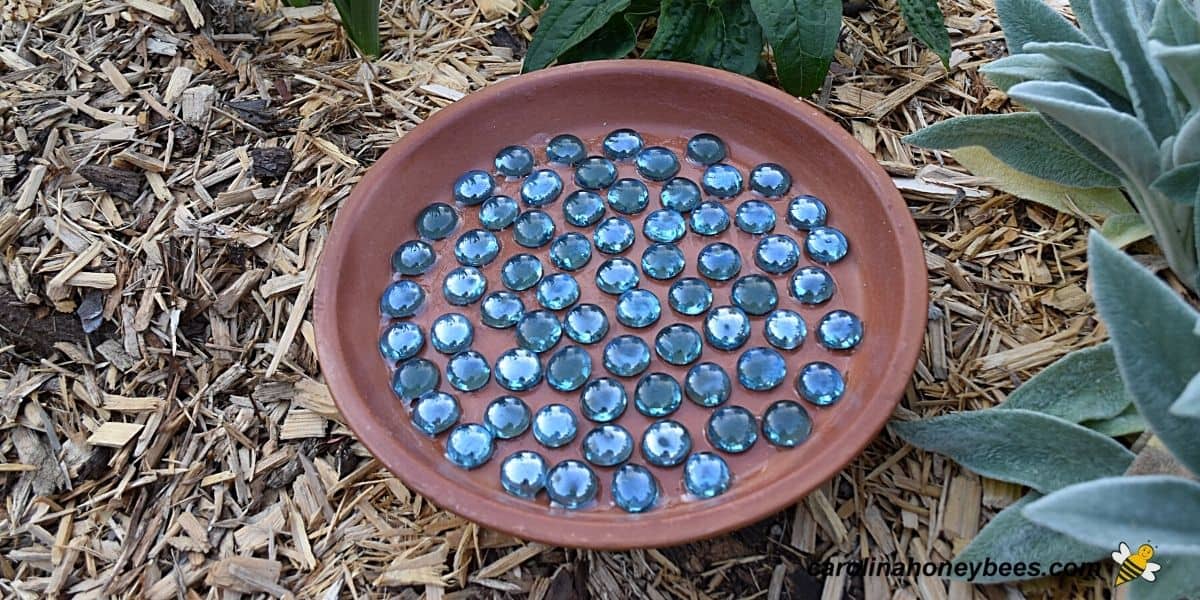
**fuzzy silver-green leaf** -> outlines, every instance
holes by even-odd
[[[1171,100],[1172,88],[1162,65],[1156,61],[1150,60],[1145,32],[1137,27],[1137,15],[1132,0],[1106,0],[1093,4],[1093,15],[1123,76],[1129,96],[1138,115],[1156,141],[1160,141],[1175,133],[1178,126],[1179,109]]]
[[[1183,46],[1170,46],[1164,45],[1155,40],[1151,40],[1148,45],[1149,50],[1163,66],[1175,84],[1193,108],[1200,108],[1200,44],[1194,44]]]
[[[1022,53],[1025,44],[1029,42],[1072,42],[1086,44],[1090,42],[1083,33],[1041,0],[996,0],[995,7],[1011,54]]]
[[[1025,52],[1042,54],[1049,57],[1082,77],[1100,84],[1124,98],[1130,98],[1121,71],[1111,52],[1103,48],[1091,45],[1068,42],[1032,42],[1025,45]]]
[[[1099,433],[1112,437],[1118,437],[1136,433],[1140,433],[1146,430],[1145,422],[1137,411],[1136,405],[1131,404],[1120,414],[1108,419],[1089,421],[1085,421],[1080,424]]]
[[[1025,409],[1055,416],[1074,423],[1112,418],[1122,413],[1131,402],[1118,371],[1114,352],[1110,344],[1106,343],[1095,347],[1072,352],[1043,370],[1011,393],[999,409]]]

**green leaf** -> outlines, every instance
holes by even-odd
[[[1200,369],[1200,339],[1193,330],[1200,315],[1156,276],[1094,233],[1089,240],[1089,264],[1098,311],[1110,331],[1122,377],[1141,414],[1155,433],[1179,461],[1194,472],[1200,472],[1200,421],[1176,418],[1168,412],[1172,403],[1181,396],[1190,381]]]
[[[562,54],[590,36],[606,24],[614,16],[629,6],[631,0],[552,0],[546,11],[542,14],[525,58],[522,70],[528,72],[540,69],[549,65]]]
[[[634,50],[636,43],[636,25],[630,21],[626,14],[616,14],[607,23],[587,38],[562,53],[558,57],[558,63],[563,64],[596,60],[623,58]]]
[[[1122,74],[1112,55],[1108,50],[1091,45],[1066,42],[1032,42],[1025,45],[1025,52],[1044,54],[1070,69],[1077,74],[1100,84],[1124,98],[1129,97]]]
[[[1178,110],[1174,103],[1170,101],[1173,91],[1163,67],[1158,62],[1149,60],[1146,35],[1136,24],[1137,15],[1131,0],[1107,0],[1093,4],[1094,17],[1123,76],[1129,96],[1138,115],[1157,142],[1175,133],[1177,126]]]
[[[338,11],[348,36],[357,48],[365,55],[377,58],[381,52],[379,33],[379,24],[380,4],[379,0],[333,0],[335,6]]]
[[[782,85],[788,92],[798,96],[808,96],[820,89],[823,84],[835,51],[841,27],[842,5],[840,0],[750,0],[754,13],[773,50],[777,74]]]
[[[312,4],[312,0],[284,0],[285,4],[286,4],[290,7],[297,8],[301,8],[309,6]]]
[[[1200,483],[1170,476],[1131,476],[1103,478],[1066,487],[1033,502],[1024,508],[1024,515],[1036,523],[1063,533],[1087,544],[1115,549],[1122,541],[1131,545],[1150,542],[1157,552],[1200,555]]]
[[[1118,372],[1114,353],[1110,344],[1105,343],[1095,347],[1072,352],[1043,370],[1013,392],[997,409],[1025,409],[1051,415],[1075,423],[1091,420],[1107,419],[1119,415],[1131,402]]]
[[[1169,412],[1175,415],[1188,418],[1200,418],[1200,373],[1197,373],[1190,381],[1176,401],[1171,406]]]
[[[1117,247],[1122,248],[1151,236],[1153,232],[1138,213],[1128,213],[1126,214],[1113,215],[1105,219],[1100,230],[1102,235]]]
[[[1070,0],[1070,5],[1080,27],[1093,44],[1103,46],[1105,43],[1094,21],[1092,10],[1092,0]]]
[[[1163,174],[1151,184],[1151,188],[1173,201],[1182,205],[1189,205],[1194,203],[1200,188],[1200,161],[1178,167]]]
[[[1136,405],[1131,404],[1120,414],[1109,419],[1083,422],[1080,424],[1099,433],[1112,437],[1118,437],[1136,433],[1140,433],[1146,430],[1146,424],[1137,411]]]
[[[1012,86],[1025,81],[1061,81],[1072,82],[1076,81],[1072,72],[1053,59],[1041,54],[1014,54],[996,60],[980,68],[980,72],[987,76],[989,80],[1001,90],[1007,92]]]
[[[944,67],[948,69],[951,50],[950,38],[944,22],[944,15],[939,6],[937,0],[898,0],[899,7],[909,29],[916,38],[920,40],[941,58]]]
[[[964,116],[943,121],[905,137],[904,141],[925,148],[941,150],[950,150],[966,146],[983,146],[994,156],[1015,169],[1029,175],[1071,187],[1079,188],[1120,186],[1119,180],[1094,166],[1061,140],[1038,114],[1025,112],[994,115]]]
[[[949,457],[980,475],[1029,486],[1044,494],[1078,482],[1124,473],[1135,456],[1114,440],[1083,427],[1055,417],[1031,411],[1013,409],[1009,410],[983,410],[950,414],[921,421],[897,422],[891,424],[898,435],[911,444]]]
[[[1200,20],[1183,4],[1182,0],[1161,0],[1155,13],[1152,27],[1150,33],[1150,37],[1168,45],[1176,46],[1200,43]]]
[[[1061,15],[1040,0],[997,0],[995,4],[1010,54],[1022,53],[1025,44],[1029,42],[1073,42],[1083,44],[1088,44],[1088,38]]]
[[[1200,111],[1196,111],[1184,124],[1180,129],[1174,142],[1173,161],[1175,165],[1185,165],[1189,163],[1200,162]]]
[[[1152,39],[1148,45],[1150,51],[1162,65],[1188,101],[1193,107],[1200,107],[1200,44],[1195,44],[1184,46],[1166,46]]]
[[[656,33],[644,55],[648,58],[674,60],[711,66],[747,75],[755,72],[763,47],[762,31],[749,5],[738,0],[727,0],[708,3],[696,0],[662,0]]]
[[[1092,143],[1067,126],[1045,114],[1041,114],[1048,126],[1066,143],[1082,156],[1098,168],[1116,177],[1121,177],[1123,173],[1117,164]]]
[[[1152,561],[1161,565],[1154,582],[1148,582],[1140,577],[1126,584],[1128,591],[1127,600],[1175,600],[1200,598],[1200,558],[1194,556],[1168,555],[1156,553]]]

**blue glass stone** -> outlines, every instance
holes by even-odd
[[[776,350],[766,347],[755,347],[744,352],[739,358],[737,365],[737,377],[742,386],[749,390],[756,391],[765,391],[773,389],[782,383],[786,377],[787,369],[785,360]]]
[[[661,417],[669,415],[678,410],[682,403],[682,388],[676,379],[666,373],[656,372],[644,376],[638,383],[635,389],[634,400],[635,406],[640,413],[652,417]]]
[[[827,208],[821,200],[812,195],[802,195],[794,198],[790,201],[787,214],[788,223],[799,230],[806,230],[824,225],[827,217]]]
[[[552,310],[559,310],[564,309],[578,301],[580,294],[580,286],[572,275],[565,273],[556,273],[544,277],[538,285],[537,296],[539,303],[546,308]]]
[[[617,212],[631,215],[639,213],[646,209],[649,203],[649,192],[646,186],[640,180],[629,178],[624,178],[616,181],[609,189],[607,193],[608,204]]]
[[[791,448],[807,440],[812,430],[812,421],[807,411],[798,403],[788,400],[780,400],[770,405],[763,414],[762,428],[763,434],[767,441],[777,446]]]
[[[668,326],[660,331],[656,338],[655,345],[656,352],[661,359],[670,364],[680,366],[688,365],[697,360],[702,352],[702,337],[694,328],[687,324],[677,323]]]
[[[560,339],[562,334],[562,327],[557,317],[549,310],[538,310],[526,312],[516,325],[516,338],[520,347],[539,353],[544,352],[554,347]]]
[[[693,277],[685,277],[672,284],[668,292],[668,303],[671,308],[682,315],[695,316],[703,313],[709,309],[713,300],[713,293],[711,287],[701,279]]]
[[[701,179],[701,184],[705,192],[719,198],[730,198],[742,192],[743,180],[741,173],[733,166],[726,164],[718,163],[707,167]]]
[[[452,464],[467,470],[478,468],[487,462],[494,452],[494,440],[492,434],[482,425],[475,423],[460,424],[452,430],[447,438],[445,452],[445,456]]]
[[[631,129],[619,129],[610,133],[604,138],[602,145],[605,155],[613,160],[623,160],[633,158],[643,147],[644,143],[642,137],[635,131]]]
[[[385,290],[381,297],[380,308],[382,314],[389,317],[400,318],[411,316],[424,304],[425,296],[423,289],[416,283],[410,280],[401,280],[390,284]]]
[[[643,272],[653,279],[662,280],[672,279],[681,273],[686,265],[686,260],[684,254],[674,243],[656,243],[649,246],[644,250],[641,261]]]
[[[740,308],[732,306],[721,306],[710,311],[705,320],[704,327],[705,337],[709,344],[720,350],[734,350],[744,345],[749,338],[751,331],[749,316]]]
[[[453,188],[455,200],[467,206],[479,205],[492,195],[495,188],[495,182],[491,175],[481,170],[471,170],[459,177],[454,184]]]
[[[511,256],[503,265],[501,271],[501,282],[512,291],[521,291],[531,288],[541,280],[543,272],[541,262],[536,256],[524,253]]]
[[[737,208],[735,215],[735,224],[741,230],[750,234],[764,234],[773,230],[776,223],[776,215],[773,207],[765,202],[751,199],[744,202]]]
[[[805,241],[805,247],[809,255],[814,261],[824,264],[831,264],[839,261],[845,257],[848,252],[848,240],[842,232],[831,227],[815,227],[810,230]]]
[[[632,335],[623,335],[610,340],[605,347],[603,355],[603,363],[606,369],[613,374],[620,377],[630,377],[640,374],[648,368],[651,357],[649,346],[640,338]]]
[[[804,304],[814,305],[823,303],[829,300],[836,293],[836,286],[832,277],[827,271],[818,267],[802,267],[796,271],[791,280],[791,293],[798,301]]]
[[[618,295],[636,287],[641,280],[637,266],[631,261],[622,257],[615,257],[607,260],[597,270],[595,281],[598,288],[602,291],[609,294]]]
[[[486,296],[481,303],[481,320],[484,325],[494,328],[502,329],[514,326],[524,314],[524,303],[518,295],[505,291],[497,291]]]
[[[430,204],[418,214],[416,229],[421,238],[433,240],[439,240],[448,237],[458,225],[458,217],[454,208],[447,204],[438,202]]]
[[[801,315],[793,310],[781,309],[773,312],[768,316],[764,326],[764,336],[770,345],[782,350],[793,350],[801,346],[807,334],[807,327]]]
[[[599,482],[597,477],[590,467],[581,461],[570,459],[559,463],[552,468],[548,475],[546,486],[547,494],[552,501],[564,508],[572,510],[584,507],[594,500],[599,491]]]
[[[580,399],[582,412],[585,417],[596,422],[608,422],[619,418],[624,412],[627,406],[627,394],[622,384],[617,380],[610,378],[600,378],[587,383],[581,393]]]
[[[714,363],[707,362],[698,364],[691,368],[685,376],[684,389],[688,398],[698,405],[706,407],[715,407],[727,401],[731,394],[731,380],[723,368]]]
[[[681,213],[693,210],[701,201],[701,191],[698,185],[690,180],[684,178],[676,177],[664,184],[660,193],[660,200],[664,208],[674,210]]]
[[[647,327],[657,322],[661,314],[661,305],[656,295],[648,290],[637,288],[623,293],[618,299],[616,307],[617,320],[628,327],[639,328]]]
[[[430,329],[431,343],[436,350],[445,354],[456,354],[469,348],[473,340],[473,327],[471,323],[464,315],[457,313],[449,313],[440,316],[434,321]]]
[[[430,436],[434,436],[447,430],[457,422],[461,415],[460,407],[456,399],[448,393],[432,391],[420,395],[413,404],[411,418],[413,425],[420,431]]]
[[[529,248],[538,248],[547,244],[553,239],[555,232],[555,224],[553,218],[542,210],[531,210],[523,213],[514,221],[513,239],[522,246]]]
[[[592,253],[590,240],[584,235],[574,232],[568,232],[555,239],[550,248],[549,255],[552,263],[559,268],[568,271],[573,271],[583,267],[590,260]]]
[[[854,348],[861,342],[863,335],[863,326],[861,320],[854,314],[844,310],[834,310],[823,317],[817,327],[818,341],[827,348],[835,350],[848,350]]]
[[[695,208],[690,215],[690,227],[697,235],[712,236],[722,233],[729,227],[730,221],[729,215],[726,209],[722,204],[711,201],[705,201]]]
[[[383,333],[380,340],[380,352],[386,358],[393,361],[406,360],[416,355],[424,345],[424,337],[418,325],[410,322],[401,322],[390,325]]]
[[[678,422],[671,420],[660,420],[650,425],[643,434],[641,448],[643,456],[650,464],[661,467],[670,467],[678,465],[684,461],[692,447],[691,437],[686,428]]]
[[[507,195],[496,195],[485,201],[480,208],[479,217],[482,227],[492,231],[502,230],[512,225],[520,213],[520,207],[516,200]]]
[[[792,181],[790,174],[784,167],[775,163],[762,163],[752,169],[749,176],[749,185],[750,189],[768,198],[779,197],[785,194],[790,189]]]
[[[447,362],[446,367],[447,380],[452,387],[459,390],[469,392],[479,390],[489,382],[491,373],[490,366],[486,358],[478,352],[473,350],[468,350],[452,356]]]
[[[800,258],[800,247],[790,236],[779,234],[771,234],[760,240],[755,249],[755,262],[758,267],[767,273],[778,274],[789,272],[797,266]]]
[[[476,229],[464,233],[458,240],[455,246],[455,256],[462,265],[478,267],[488,264],[496,258],[500,249],[499,241],[492,232],[481,229]]]
[[[775,285],[770,278],[758,274],[751,274],[740,278],[732,285],[731,298],[734,305],[742,309],[750,315],[763,315],[775,309],[778,303],[778,293]]]
[[[590,355],[578,346],[567,346],[553,353],[547,364],[545,376],[548,384],[557,391],[568,392],[576,390],[583,386],[591,375],[592,364]]]
[[[567,165],[576,165],[583,161],[587,152],[584,142],[576,136],[568,134],[561,134],[552,138],[549,142],[546,149],[547,158],[551,162]]]
[[[403,243],[392,255],[392,267],[395,272],[402,275],[414,276],[426,273],[435,261],[436,255],[431,245],[421,240],[414,240]]]
[[[672,209],[659,209],[649,214],[643,222],[643,234],[652,241],[662,243],[673,243],[682,238],[686,232],[686,222],[682,214]]]
[[[446,277],[443,284],[443,295],[450,304],[461,306],[468,305],[477,301],[483,296],[487,288],[486,278],[478,268],[469,266],[460,266],[451,271]]]
[[[609,467],[618,465],[629,459],[634,449],[634,441],[630,432],[620,425],[610,424],[605,424],[593,429],[584,436],[582,444],[582,452],[585,460],[598,466]]]
[[[569,338],[581,344],[593,344],[602,340],[609,330],[607,315],[602,308],[594,304],[578,304],[568,312],[563,321],[563,329]]]
[[[626,512],[639,513],[647,511],[656,504],[659,494],[659,484],[651,472],[643,466],[634,464],[626,464],[617,469],[613,476],[611,493],[615,504]]]
[[[717,163],[725,159],[727,155],[726,146],[720,138],[710,133],[700,133],[689,139],[686,149],[687,158],[698,164],[706,166]]]
[[[719,456],[710,452],[699,452],[690,456],[684,468],[684,485],[688,492],[695,496],[702,498],[712,498],[722,494],[729,489],[732,481],[732,475],[726,462]]]
[[[609,159],[597,156],[587,158],[578,164],[575,170],[574,179],[577,185],[586,190],[599,190],[611,186],[617,178],[618,172],[616,165]]]
[[[524,348],[516,348],[505,351],[496,361],[495,368],[496,381],[502,387],[508,390],[517,392],[530,390],[540,382],[542,377],[542,368],[538,355]]]
[[[626,250],[634,243],[636,235],[633,225],[626,218],[613,216],[605,219],[596,226],[593,235],[593,241],[597,250],[607,254],[618,254]]]
[[[755,415],[745,408],[738,406],[728,406],[716,409],[710,416],[706,430],[709,441],[716,449],[729,453],[740,453],[750,449],[757,440],[757,425]]]
[[[576,190],[567,196],[563,204],[563,212],[565,220],[570,224],[579,227],[589,227],[595,225],[604,215],[606,210],[603,198],[598,194],[584,190]]]
[[[577,419],[574,413],[566,406],[561,404],[550,404],[539,409],[534,416],[532,426],[532,431],[536,440],[543,445],[550,448],[556,448],[564,446],[572,441],[577,436]]]
[[[497,153],[494,160],[494,167],[500,174],[509,177],[522,177],[528,175],[532,170],[535,164],[534,154],[526,146],[512,145],[504,148]]]
[[[440,382],[440,374],[438,368],[431,362],[422,358],[413,358],[399,365],[393,375],[392,388],[395,394],[403,400],[411,400],[436,389]]]
[[[638,172],[644,177],[653,181],[664,181],[676,175],[680,168],[680,163],[674,152],[664,147],[658,146],[644,148],[636,155],[635,162]]]
[[[526,499],[533,499],[546,486],[549,470],[549,465],[543,457],[535,452],[524,450],[513,453],[502,461],[500,469],[500,479],[502,487],[510,494],[516,497]]]
[[[526,177],[520,189],[521,198],[527,205],[538,207],[548,205],[558,198],[563,189],[563,183],[561,178],[555,171],[543,169],[535,172]]]
[[[530,426],[532,417],[530,409],[521,399],[514,396],[502,396],[490,402],[485,410],[484,419],[484,424],[498,439],[513,439],[523,434]]]
[[[797,390],[804,399],[818,406],[826,406],[831,405],[841,398],[845,390],[845,382],[840,372],[830,364],[823,362],[814,362],[806,365],[802,368],[796,382]]]

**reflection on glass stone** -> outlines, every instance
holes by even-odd
[[[548,160],[555,163],[567,165],[576,165],[583,161],[587,153],[585,144],[580,138],[569,134],[561,134],[552,138],[547,145],[546,152]]]
[[[618,173],[616,165],[609,159],[597,156],[585,158],[575,169],[574,180],[578,186],[587,190],[599,190],[611,186],[616,179]]]
[[[486,296],[481,303],[481,320],[483,324],[494,328],[501,329],[514,326],[524,314],[524,303],[518,295],[505,291],[497,291]]]
[[[624,178],[616,181],[609,189],[607,193],[608,204],[617,212],[632,215],[642,212],[649,204],[649,192],[645,184],[639,180],[631,178]]]
[[[411,418],[412,422],[419,431],[431,436],[439,434],[453,426],[461,416],[461,411],[457,400],[449,394],[442,392],[433,391],[422,394],[413,404]]]
[[[383,333],[380,340],[380,352],[386,358],[393,361],[406,360],[416,355],[424,345],[424,337],[418,325],[411,322],[401,322],[390,325]]]
[[[421,240],[412,240],[402,244],[392,255],[392,267],[394,271],[402,275],[414,276],[426,273],[435,261],[436,256],[431,245]]]
[[[763,163],[753,168],[749,176],[749,183],[750,189],[769,198],[783,196],[791,187],[791,176],[785,168],[775,163]]]
[[[663,243],[673,243],[682,238],[686,232],[686,223],[682,214],[672,209],[659,209],[649,214],[643,224],[643,234],[652,241]]]
[[[732,306],[722,306],[714,309],[706,316],[704,325],[705,339],[715,348],[721,350],[734,350],[744,345],[749,338],[751,331],[749,318],[742,309]]]
[[[656,295],[648,290],[638,288],[627,291],[618,298],[616,309],[617,320],[628,327],[637,328],[647,327],[657,322],[661,314],[661,305]]]
[[[700,357],[702,350],[702,337],[692,326],[681,323],[675,323],[661,330],[656,338],[655,346],[656,352],[661,359],[670,364],[681,366],[690,364]]]
[[[763,435],[771,444],[782,447],[794,447],[808,439],[812,429],[811,419],[806,410],[798,403],[788,400],[780,400],[770,405],[764,413],[762,424]]]
[[[626,218],[613,216],[605,219],[596,226],[593,235],[593,241],[597,250],[607,254],[618,254],[629,248],[635,242],[635,231],[633,226]]]
[[[722,494],[729,489],[733,477],[726,462],[719,456],[710,452],[698,452],[689,457],[684,468],[684,485],[688,492],[695,496],[702,498],[712,498]]]
[[[660,200],[664,208],[683,213],[693,210],[701,201],[701,191],[698,185],[690,180],[676,176],[664,184],[660,193]]]
[[[456,180],[453,188],[455,200],[465,205],[472,206],[480,204],[493,194],[495,183],[491,175],[484,171],[478,170],[472,170],[465,173]]]
[[[568,232],[555,239],[550,248],[549,255],[552,263],[559,268],[568,271],[573,271],[583,267],[590,260],[592,252],[591,243],[586,236],[575,232]]]
[[[459,425],[453,429],[447,437],[445,453],[446,458],[453,464],[464,469],[472,469],[480,467],[490,459],[494,450],[494,440],[490,432],[480,424],[474,423],[467,423]]]
[[[539,282],[543,273],[542,266],[539,259],[532,254],[522,253],[511,256],[501,268],[501,281],[505,286],[514,291],[521,291],[531,288]]]
[[[681,314],[689,316],[693,316],[701,314],[708,310],[713,300],[713,293],[711,287],[701,279],[693,277],[685,277],[672,284],[668,292],[668,303],[672,309]]]
[[[675,466],[683,462],[691,450],[692,445],[691,438],[686,428],[678,422],[671,420],[660,420],[650,425],[643,434],[641,448],[644,458],[653,465],[661,467],[670,467]]]
[[[702,276],[717,281],[723,281],[731,279],[739,273],[742,265],[740,255],[734,246],[721,242],[717,242],[709,245],[702,249],[697,258],[697,269]]]
[[[659,494],[659,484],[651,472],[643,466],[634,464],[627,464],[620,467],[614,472],[611,491],[615,504],[622,509],[631,513],[640,513],[650,509],[656,504]]]
[[[640,276],[636,265],[631,261],[622,257],[615,257],[607,260],[599,267],[595,278],[597,287],[602,291],[609,294],[618,295],[636,287],[640,281]]]
[[[619,129],[610,133],[604,138],[602,145],[605,155],[613,160],[623,160],[632,158],[643,148],[644,142],[640,135],[632,129]]]
[[[529,149],[518,145],[510,145],[499,151],[494,160],[494,167],[500,174],[509,177],[522,177],[529,174],[533,169],[535,162],[533,154]]]
[[[789,224],[798,229],[805,230],[825,225],[827,215],[827,208],[821,200],[812,195],[801,195],[792,199],[789,204],[787,218]]]
[[[490,402],[485,410],[484,419],[484,424],[498,439],[512,439],[521,435],[529,428],[531,421],[531,411],[524,401],[514,396],[502,396]]]
[[[701,406],[712,407],[722,404],[731,396],[731,380],[722,367],[714,363],[707,362],[698,364],[691,368],[685,376],[684,389],[687,396],[690,400]]]
[[[485,386],[490,378],[490,367],[486,358],[478,352],[473,350],[467,350],[451,357],[447,362],[446,367],[447,381],[456,389],[469,392],[478,390]]]
[[[634,450],[634,442],[631,434],[623,426],[612,424],[605,424],[593,429],[585,435],[582,443],[583,457],[590,463],[604,467],[616,466],[628,460]]]
[[[757,266],[767,273],[779,274],[788,272],[795,268],[800,258],[800,247],[790,236],[779,234],[773,234],[765,237],[756,245],[755,254],[755,262]]]
[[[503,460],[500,469],[500,479],[502,487],[510,494],[516,497],[526,499],[533,499],[545,486],[549,470],[549,465],[543,457],[535,452],[524,450],[513,453]]]
[[[409,280],[401,280],[390,284],[381,296],[380,309],[385,316],[399,318],[411,316],[418,310],[425,300],[424,290],[416,282]]]
[[[738,406],[728,406],[719,408],[710,415],[706,430],[709,441],[716,449],[729,453],[741,453],[751,448],[757,439],[757,424],[754,414],[745,408]]]
[[[800,303],[813,305],[820,304],[831,299],[836,291],[836,287],[832,276],[822,268],[816,267],[802,267],[796,271],[791,280],[791,293]]]
[[[552,468],[548,476],[546,487],[548,495],[553,502],[567,509],[576,509],[584,507],[594,500],[599,491],[599,484],[597,476],[586,464],[581,461],[570,459],[559,463]]]
[[[638,153],[635,160],[638,172],[644,177],[653,181],[664,181],[676,175],[680,168],[679,160],[671,150],[660,146],[646,147]]]
[[[752,274],[740,278],[733,283],[731,294],[731,299],[734,305],[742,309],[750,315],[763,315],[775,309],[778,303],[778,292],[772,280],[762,275]]]
[[[797,390],[804,399],[818,406],[828,406],[840,399],[845,390],[845,382],[840,372],[830,364],[823,362],[814,362],[806,365],[801,369],[796,382]]]
[[[512,197],[504,195],[496,195],[485,201],[480,209],[479,215],[480,221],[484,228],[493,231],[502,230],[512,225],[520,213],[520,206]]]
[[[603,198],[598,194],[585,190],[576,190],[567,196],[563,204],[563,211],[565,220],[572,225],[579,227],[588,227],[597,223],[603,216],[606,210]]]
[[[580,293],[580,287],[574,277],[566,273],[556,273],[544,277],[538,285],[537,292],[538,301],[546,308],[552,310],[560,310],[568,307],[578,301]]]
[[[533,311],[526,312],[516,325],[516,338],[520,346],[537,353],[545,352],[556,345],[561,337],[562,331],[561,325],[557,317],[551,311],[538,309]]]
[[[555,171],[543,169],[535,172],[526,177],[520,189],[520,194],[523,201],[530,206],[540,207],[550,204],[561,194],[563,187],[562,179]]]
[[[582,390],[580,398],[582,412],[585,417],[596,422],[608,422],[619,418],[624,412],[627,406],[627,394],[623,385],[617,380],[605,377],[594,380],[586,384]]]
[[[842,232],[831,227],[816,227],[810,230],[805,241],[805,247],[810,257],[819,263],[828,264],[838,262],[848,254],[848,240]]]
[[[854,348],[861,342],[863,335],[863,326],[861,320],[854,314],[844,310],[836,310],[827,314],[822,318],[817,327],[818,338],[822,345],[833,350],[848,350]]]
[[[563,328],[568,337],[580,344],[592,344],[601,341],[610,329],[607,316],[603,309],[597,305],[585,303],[576,306],[569,311],[563,321]]]
[[[735,215],[735,223],[740,230],[751,234],[763,234],[773,230],[776,223],[776,215],[773,207],[765,202],[751,199],[744,202],[737,208]]]
[[[677,410],[682,405],[682,390],[680,384],[671,376],[665,373],[655,372],[644,376],[635,387],[634,402],[635,406],[640,413],[652,417],[660,417],[669,415]]]
[[[649,346],[640,338],[632,335],[623,335],[610,340],[605,347],[603,355],[603,363],[606,369],[613,374],[620,377],[630,377],[640,374],[648,368],[651,358]]]
[[[708,133],[702,133],[694,136],[688,141],[686,150],[687,158],[698,164],[707,166],[724,160],[727,156],[725,143],[718,136]]]
[[[530,210],[521,214],[514,223],[513,239],[522,246],[530,248],[538,248],[550,242],[555,233],[555,224],[553,218],[542,210]]]
[[[719,198],[731,198],[741,192],[743,184],[742,174],[732,165],[718,163],[707,167],[701,179],[701,184],[705,192]]]
[[[771,345],[782,350],[793,350],[801,346],[807,334],[806,325],[801,315],[793,310],[781,309],[773,312],[768,316],[764,326],[764,336]]]
[[[671,243],[655,243],[645,249],[642,256],[642,268],[644,273],[653,279],[664,280],[674,278],[682,272],[686,264],[686,260],[682,251],[675,245]]]
[[[516,348],[505,351],[497,360],[495,367],[496,381],[502,387],[511,391],[526,391],[535,387],[542,377],[542,370],[540,361],[537,355],[531,351],[523,348]]]
[[[418,214],[416,229],[419,235],[424,239],[439,240],[448,237],[458,225],[458,215],[450,205],[438,202],[430,204]]]
[[[440,316],[434,321],[431,327],[431,342],[436,350],[445,354],[456,354],[469,348],[473,340],[473,327],[471,323],[464,315],[457,313],[449,313]]]
[[[776,350],[766,347],[755,347],[744,352],[739,358],[737,365],[737,377],[742,386],[753,391],[765,391],[773,389],[782,383],[786,377],[787,370],[785,360]]]
[[[690,227],[695,233],[706,236],[713,236],[724,232],[729,226],[730,220],[727,210],[722,204],[711,201],[705,201],[697,206],[690,214]]]
[[[581,388],[591,375],[592,364],[590,355],[580,347],[571,345],[560,349],[553,354],[547,363],[546,372],[546,381],[553,389],[564,392],[569,392]]]
[[[544,446],[551,448],[561,447],[571,442],[577,434],[577,420],[575,415],[567,406],[560,404],[550,404],[538,410],[533,418],[532,429],[535,439]]]
[[[481,298],[486,291],[487,285],[486,278],[478,268],[469,266],[460,266],[450,272],[446,277],[443,284],[443,295],[450,304],[461,306],[473,303]]]
[[[393,375],[392,386],[394,393],[403,400],[411,400],[436,389],[440,381],[440,374],[438,368],[430,361],[420,358],[413,358],[399,365]]]
[[[499,242],[494,234],[489,231],[481,229],[476,229],[467,232],[460,236],[455,246],[455,256],[462,265],[479,267],[487,264],[494,260],[498,254],[500,249]]]

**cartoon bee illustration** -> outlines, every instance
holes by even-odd
[[[1162,566],[1149,560],[1154,556],[1154,548],[1148,544],[1143,544],[1139,546],[1136,553],[1132,553],[1126,543],[1121,542],[1118,551],[1111,553],[1112,559],[1120,565],[1114,580],[1114,586],[1119,586],[1138,578],[1139,576],[1150,583],[1156,580],[1155,572]]]

